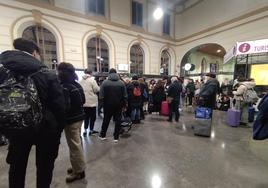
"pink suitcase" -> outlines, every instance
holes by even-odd
[[[161,114],[167,116],[169,115],[169,106],[167,101],[163,101],[161,105]]]

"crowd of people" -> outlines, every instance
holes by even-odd
[[[180,116],[180,110],[186,98],[186,106],[191,106],[195,104],[201,106],[214,109],[217,107],[217,100],[220,104],[219,109],[225,110],[230,108],[230,98],[234,98],[236,102],[236,108],[242,109],[242,114],[246,114],[245,111],[249,104],[243,101],[243,93],[250,88],[254,88],[255,84],[253,79],[247,80],[241,77],[237,81],[233,86],[227,80],[220,86],[215,74],[207,73],[201,81],[189,79],[188,83],[184,85],[184,80],[176,76],[165,76],[160,79],[152,79],[148,82],[145,78],[134,75],[131,79],[127,77],[121,77],[114,68],[110,69],[107,79],[103,79],[100,84],[94,77],[92,70],[86,69],[81,80],[79,82],[73,64],[64,62],[60,63],[57,68],[57,75],[48,69],[41,63],[40,51],[36,43],[20,38],[14,41],[13,45],[16,50],[12,50],[3,52],[0,57],[0,62],[3,67],[11,71],[16,75],[31,76],[36,86],[42,106],[43,117],[42,122],[38,126],[38,130],[34,129],[27,129],[27,132],[12,134],[6,134],[9,141],[9,146],[7,158],[7,162],[10,166],[9,173],[9,188],[25,187],[25,176],[29,154],[32,146],[36,145],[37,188],[46,188],[50,187],[55,160],[58,156],[61,134],[64,131],[69,149],[69,155],[71,164],[71,168],[66,169],[67,173],[66,182],[68,183],[85,178],[85,173],[86,165],[80,136],[82,131],[84,136],[91,136],[97,134],[100,140],[106,140],[106,135],[111,119],[115,122],[114,135],[113,133],[114,142],[118,143],[120,137],[121,121],[122,116],[130,117],[133,124],[139,124],[144,119],[146,113],[161,113],[163,101],[167,101],[169,110],[167,121],[172,122],[174,115],[174,120],[178,123]],[[95,129],[96,113],[100,114],[103,111],[103,119],[100,132]],[[0,73],[0,84],[6,79],[3,72]],[[1,135],[1,143],[6,143],[6,139]],[[241,122],[245,123],[246,116],[242,116]]]

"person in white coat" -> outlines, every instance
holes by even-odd
[[[85,115],[84,125],[84,129],[83,136],[86,136],[88,127],[90,128],[89,135],[93,135],[98,133],[98,131],[94,130],[94,126],[96,118],[96,108],[98,101],[97,93],[98,93],[100,89],[95,79],[92,75],[92,71],[89,69],[87,69],[84,71],[85,75],[83,75],[82,79],[80,82],[80,84],[83,88],[85,95],[86,101],[84,105],[84,109],[86,116]]]
[[[233,91],[234,97],[235,101],[236,99],[235,107],[236,109],[241,110],[242,115],[241,118],[240,125],[244,125],[246,126],[248,121],[247,112],[248,108],[250,104],[246,101],[244,100],[244,96],[248,89],[251,89],[255,87],[256,85],[255,81],[252,79],[250,79],[246,80],[246,79],[241,77],[241,78],[238,79],[238,86],[237,90]]]

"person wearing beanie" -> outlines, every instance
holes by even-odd
[[[115,127],[113,137],[114,135],[114,142],[117,143],[119,139],[121,115],[123,109],[126,107],[127,103],[127,93],[125,85],[119,78],[119,76],[116,71],[116,70],[112,68],[109,72],[108,79],[103,82],[100,88],[99,98],[103,104],[104,112],[104,117],[103,119],[101,131],[99,137],[102,140],[106,140],[106,134],[111,118],[114,117],[115,123]]]
[[[82,79],[80,82],[80,84],[83,88],[85,94],[85,98],[86,100],[84,106],[84,110],[86,115],[84,122],[84,131],[83,136],[86,136],[87,134],[87,130],[90,123],[90,130],[88,134],[91,135],[97,134],[99,132],[95,130],[94,131],[94,126],[96,118],[96,108],[98,101],[97,93],[98,93],[100,89],[95,79],[92,75],[92,70],[88,69],[87,69],[84,71],[85,75],[83,75]]]

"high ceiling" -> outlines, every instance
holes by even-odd
[[[203,53],[212,55],[216,56],[221,57],[223,58],[226,53],[225,49],[221,46],[217,44],[206,44],[199,46],[196,50]]]

